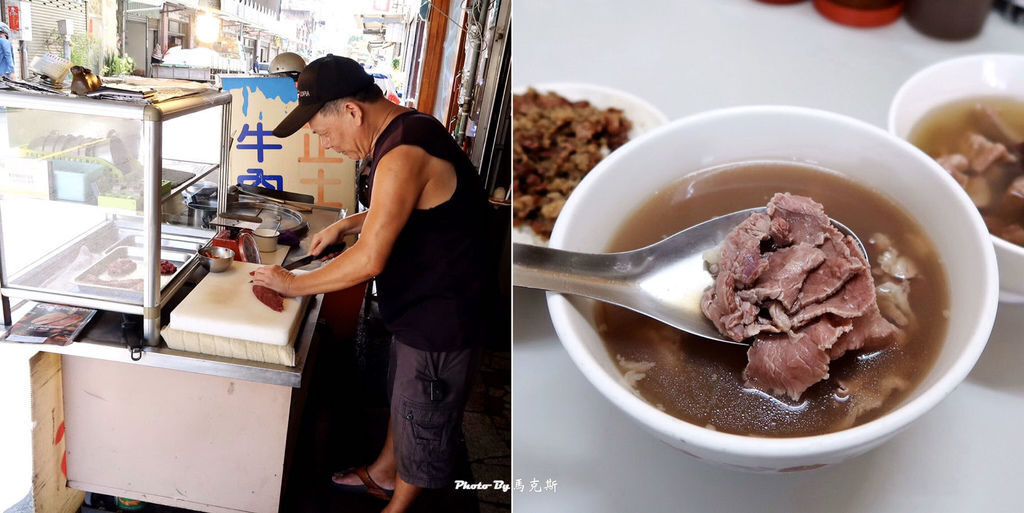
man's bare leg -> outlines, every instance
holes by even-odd
[[[401,513],[407,511],[421,492],[422,488],[405,482],[397,474],[397,469],[394,452],[393,436],[390,421],[387,434],[383,448],[375,461],[367,469],[371,479],[384,489],[395,491],[391,500],[381,513]],[[353,473],[345,474],[338,474],[332,477],[335,482],[342,484],[360,485],[362,483],[358,476]]]
[[[386,507],[382,511],[382,513],[405,513],[412,505],[421,492],[422,488],[405,482],[400,476],[396,476],[396,485],[393,497]]]
[[[369,465],[367,469],[371,479],[381,487],[387,490],[393,490],[396,486],[396,481],[397,469],[395,461],[391,423],[389,420],[386,439],[381,451],[375,461]],[[363,483],[355,473],[351,473],[343,474],[339,472],[332,476],[332,480],[338,484],[355,485],[360,485]]]

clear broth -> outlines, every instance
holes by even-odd
[[[623,251],[639,248],[707,219],[741,209],[765,205],[776,191],[810,196],[824,205],[828,214],[848,226],[864,240],[874,233],[885,233],[918,267],[921,276],[911,281],[910,305],[918,321],[907,327],[907,344],[868,354],[853,352],[831,363],[829,378],[809,388],[797,405],[744,387],[741,375],[747,362],[746,347],[710,342],[685,333],[631,311],[603,303],[596,304],[595,318],[609,354],[624,375],[630,368],[626,362],[654,363],[633,386],[641,397],[667,413],[694,424],[729,433],[771,437],[794,437],[832,432],[873,420],[902,402],[914,390],[934,364],[946,331],[949,303],[949,293],[945,272],[932,243],[913,219],[884,196],[832,172],[813,167],[786,163],[759,163],[713,169],[691,175],[660,191],[625,220],[607,251]],[[894,377],[903,379],[910,385],[891,394],[879,407],[862,416],[853,414],[856,394],[844,400],[835,396],[839,381],[856,377],[868,391],[883,388]],[[878,258],[868,246],[869,259]]]
[[[947,103],[928,112],[912,129],[907,140],[934,158],[957,152],[961,140],[967,132],[984,132],[977,116],[972,112],[978,104],[994,109],[1004,123],[1018,134],[1024,134],[1024,101],[1006,97],[989,96],[971,98]],[[1024,161],[998,164],[984,173],[993,195],[991,204],[979,209],[991,233],[1023,246],[1024,240],[1019,236],[1009,237],[1007,227],[1014,224],[1024,226],[1024,200],[1004,193],[1014,179],[1024,173]]]

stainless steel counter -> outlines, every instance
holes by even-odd
[[[312,297],[295,343],[296,363],[294,367],[174,350],[162,343],[154,347],[144,347],[140,360],[132,361],[130,351],[121,340],[121,315],[113,312],[99,312],[83,333],[82,339],[65,346],[37,345],[38,350],[57,353],[216,376],[283,386],[299,387],[314,338],[315,329],[323,299],[323,294]],[[285,259],[286,263],[306,255],[312,235],[340,218],[342,213],[336,209],[317,207],[305,215],[310,228],[297,247],[293,248]],[[205,270],[198,268],[192,278],[198,281]],[[166,321],[169,317],[170,307],[165,307],[162,317]],[[24,347],[24,343],[0,341],[0,344],[16,344]]]

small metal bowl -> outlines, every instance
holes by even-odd
[[[230,267],[235,255],[234,251],[230,249],[217,246],[207,246],[202,248],[198,251],[199,257],[204,268],[211,272],[217,273],[225,271]]]

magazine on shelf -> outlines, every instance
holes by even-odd
[[[5,337],[8,341],[62,345],[66,345],[75,340],[95,314],[97,310],[49,303],[38,303],[18,321],[13,324]]]

